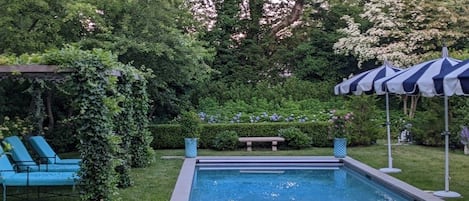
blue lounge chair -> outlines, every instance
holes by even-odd
[[[41,186],[74,186],[79,179],[76,173],[72,172],[17,172],[0,146],[0,181],[3,187],[3,201],[6,201],[7,195],[7,187],[18,187]]]
[[[29,143],[30,141],[31,146],[38,154],[41,158],[46,159],[48,164],[62,164],[60,165],[67,164],[73,164],[78,165],[81,161],[81,159],[61,159],[47,142],[43,136],[34,136],[29,138]]]
[[[24,145],[18,136],[12,136],[5,138],[5,142],[9,143],[12,147],[11,154],[13,160],[19,171],[24,171],[35,172],[39,171],[46,172],[77,172],[81,166],[77,165],[70,165],[48,164],[38,164],[34,161]]]

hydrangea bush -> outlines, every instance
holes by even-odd
[[[23,136],[31,133],[33,129],[31,124],[27,119],[25,120],[18,117],[17,116],[12,119],[10,117],[6,116],[5,116],[2,123],[0,123],[0,137],[2,138],[12,136],[14,135]]]
[[[249,123],[272,122],[306,122],[310,121],[314,122],[319,121],[327,121],[326,115],[323,111],[316,114],[307,115],[303,114],[295,115],[297,114],[289,114],[287,115],[276,113],[275,112],[270,114],[267,112],[263,112],[259,114],[245,114],[241,112],[236,113],[231,116],[223,116],[220,114],[209,114],[203,111],[198,113],[198,115],[201,121],[209,124],[216,123]]]

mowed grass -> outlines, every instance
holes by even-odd
[[[133,168],[131,174],[134,182],[133,186],[128,188],[119,190],[119,196],[121,200],[132,201],[169,201],[179,173],[180,168],[183,162],[184,150],[180,149],[174,150],[156,150],[155,160],[149,168]],[[423,190],[435,191],[440,190],[444,190],[444,148],[438,147],[428,147],[412,145],[401,145],[397,146],[393,146],[394,167],[400,168],[403,172],[391,175]],[[469,155],[464,155],[461,150],[452,150],[450,153],[450,190],[460,193],[464,197],[455,199],[444,199],[452,201],[456,200],[460,201],[469,200]],[[199,150],[199,156],[319,156],[332,155],[332,148],[312,148],[301,150],[280,150],[276,152],[272,152],[269,148],[261,148],[253,147],[255,151],[249,152],[244,150],[230,151]],[[378,145],[363,147],[348,147],[348,154],[349,156],[377,169],[388,166],[387,153],[387,147],[383,142]],[[40,199],[44,200],[56,201],[63,200],[72,201],[79,200],[78,198],[62,197],[51,199]],[[170,159],[163,159],[162,156],[177,156],[176,158]],[[14,201],[19,199],[12,199],[8,198],[8,200]],[[32,197],[36,196],[33,192]]]

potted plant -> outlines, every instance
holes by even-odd
[[[347,141],[348,133],[352,125],[353,114],[351,112],[347,113],[344,115],[339,115],[336,110],[332,110],[330,113],[331,116],[329,122],[331,123],[330,128],[330,134],[333,136],[334,140],[334,156],[338,158],[342,158],[346,157],[347,153]]]
[[[200,125],[201,121],[198,115],[193,111],[183,111],[178,121],[180,126],[181,132],[184,137],[185,143],[185,156],[188,158],[195,158],[197,155],[197,141],[200,135],[201,126]]]
[[[467,126],[464,126],[462,129],[460,136],[461,138],[461,142],[464,146],[464,154],[469,154],[469,130]]]

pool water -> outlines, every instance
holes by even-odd
[[[326,167],[322,168],[318,167],[295,169],[288,168],[262,169],[251,168],[235,169],[211,168],[197,167],[190,196],[190,201],[407,201],[412,199],[406,198],[389,190],[346,167],[341,166],[339,167]]]

